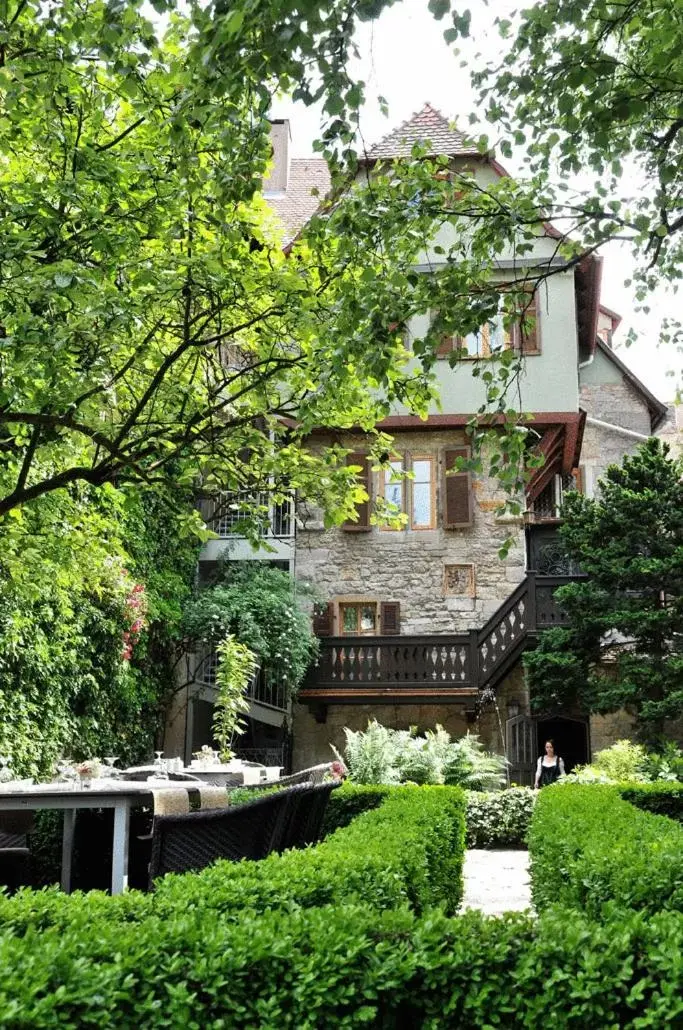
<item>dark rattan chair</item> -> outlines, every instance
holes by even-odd
[[[32,832],[34,825],[34,812],[20,812],[5,812],[0,814],[0,884],[12,891],[21,886],[29,884],[31,880],[30,849],[28,845],[28,835]]]
[[[259,860],[274,850],[281,850],[288,818],[290,800],[289,791],[285,790],[233,808],[192,812],[186,815],[160,816],[154,819],[149,877],[150,890],[155,879],[171,872],[184,872],[202,869],[220,858],[238,861],[242,859]]]
[[[303,848],[319,841],[325,812],[332,790],[341,785],[339,780],[313,785],[304,785],[303,789],[295,789],[290,792],[289,810],[280,851],[289,848]]]

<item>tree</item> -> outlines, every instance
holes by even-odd
[[[642,445],[634,456],[625,458],[622,466],[609,466],[596,499],[573,493],[567,497],[561,537],[568,554],[577,561],[588,578],[560,588],[555,594],[570,620],[568,626],[543,632],[537,649],[525,656],[534,707],[545,711],[577,704],[586,712],[607,713],[626,707],[636,715],[643,738],[649,743],[659,739],[665,721],[683,714],[683,463],[670,458],[668,446],[654,437]]]
[[[297,491],[326,507],[338,522],[351,513],[359,491],[341,446],[314,454],[304,444],[312,427],[373,429],[395,399],[423,413],[433,393],[431,369],[440,332],[475,328],[499,309],[501,293],[511,320],[523,294],[515,282],[491,286],[491,265],[506,241],[522,242],[535,233],[540,211],[506,183],[508,207],[494,197],[481,197],[485,214],[468,247],[451,248],[439,276],[415,276],[417,258],[444,220],[462,226],[475,186],[467,174],[455,191],[441,161],[427,160],[418,147],[400,170],[378,170],[369,189],[349,189],[354,177],[353,122],[364,99],[363,84],[350,79],[347,68],[356,22],[376,15],[392,0],[240,0],[212,5],[155,0],[163,17],[156,25],[143,15],[141,0],[66,0],[58,5],[20,0],[0,7],[0,87],[2,91],[0,208],[0,514],[74,483],[190,484],[201,474],[206,489]],[[258,192],[269,156],[267,114],[273,94],[285,88],[306,102],[323,100],[321,145],[336,171],[334,197],[288,254]],[[513,358],[486,370],[491,405],[511,420],[519,416],[505,398],[517,371]],[[441,320],[416,348],[417,363],[408,364],[401,329],[412,314],[438,308]],[[517,487],[524,439],[512,432],[502,452]],[[448,3],[429,4],[441,16]],[[380,438],[376,454],[388,451]]]
[[[564,227],[591,248],[609,239],[627,240],[638,262],[634,278],[637,296],[642,302],[659,282],[677,283],[683,252],[683,214],[680,209],[683,186],[683,22],[679,6],[664,0],[538,0],[513,22],[505,17],[496,19],[501,35],[511,41],[502,62],[491,63],[473,76],[490,120],[508,135],[502,149],[509,154],[511,141],[524,148],[534,193],[551,218],[564,218]],[[573,185],[572,178],[584,170],[595,173],[594,187],[582,192]],[[671,321],[664,336],[683,343],[680,324]]]

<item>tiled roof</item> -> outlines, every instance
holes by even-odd
[[[315,212],[330,188],[330,174],[325,160],[320,158],[308,158],[302,159],[294,158],[290,160],[288,181],[286,191],[266,195],[266,200],[273,209],[284,227],[284,244],[289,243]],[[310,192],[315,189],[317,194]]]
[[[469,154],[476,153],[472,146],[466,144],[464,135],[455,129],[443,115],[427,102],[422,109],[384,137],[370,149],[367,156],[369,160],[410,156],[412,147],[418,141],[429,144],[429,154]]]

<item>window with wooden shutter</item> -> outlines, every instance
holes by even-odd
[[[400,634],[400,602],[382,602],[380,605],[380,634],[385,635],[396,635]]]
[[[541,353],[540,312],[539,294],[537,290],[533,295],[528,297],[528,303],[520,314],[520,320],[515,327],[514,334],[515,346],[524,355]]]
[[[445,449],[443,457],[444,467],[442,507],[443,517],[443,525],[445,529],[465,528],[473,524],[473,507],[471,483],[471,475],[469,471],[463,471],[446,474],[456,466],[456,459],[461,458],[469,459],[471,451],[469,447]]]
[[[347,466],[360,466],[361,471],[357,475],[357,482],[365,489],[369,499],[356,506],[356,519],[344,521],[342,529],[349,532],[366,532],[371,529],[370,520],[370,466],[368,456],[362,453],[352,453],[347,455],[346,462]]]
[[[320,637],[333,635],[333,604],[329,602],[316,604],[313,610],[312,628],[315,635]]]

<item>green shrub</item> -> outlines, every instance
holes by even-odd
[[[633,785],[624,785],[619,788],[622,798],[639,808],[660,815],[666,816],[683,823],[683,783],[660,781],[652,783]]]
[[[480,1030],[484,1027],[529,1028],[551,1025],[561,1030],[631,1030],[680,1025],[683,1009],[680,956],[683,945],[683,918],[677,913],[661,913],[651,918],[626,911],[618,923],[597,924],[578,912],[551,911],[537,921],[519,913],[492,920],[474,912],[450,919],[437,910],[420,918],[405,908],[378,912],[362,904],[241,914],[235,922],[226,922],[220,914],[178,905],[172,913],[134,925],[102,919],[61,932],[54,928],[21,938],[6,933],[0,940],[4,974],[0,986],[3,1025],[20,1030],[96,1026],[104,1030],[213,1027],[234,1030],[309,1030],[363,1027]]]
[[[644,769],[648,777],[654,781],[662,780],[666,782],[683,782],[683,752],[673,741],[665,741],[659,751],[647,753]]]
[[[579,766],[570,774],[570,781],[585,783],[617,783],[629,781],[644,782],[649,778],[646,772],[647,754],[643,746],[624,739],[616,742],[610,747],[597,752],[589,765]]]
[[[169,876],[158,882],[155,911],[166,911],[190,899],[193,906],[217,909],[236,918],[242,909],[262,910],[295,905],[306,907],[345,902],[360,897],[371,907],[385,908],[407,903],[418,913],[434,905],[443,905],[448,912],[455,912],[461,900],[465,828],[465,798],[459,788],[403,787],[391,791],[379,808],[361,814],[313,848],[273,855],[260,862],[220,863],[193,876],[188,886],[187,877]]]
[[[516,848],[525,847],[536,794],[532,789],[523,787],[488,793],[476,792],[467,792],[466,827],[466,842],[468,848]]]
[[[618,787],[571,784],[544,789],[536,802],[529,835],[532,893],[535,906],[539,912],[556,902],[569,907],[579,907],[595,918],[602,917],[604,903],[613,902],[623,909],[632,908],[652,913],[662,909],[683,910],[683,828],[669,819],[639,810],[620,797]]]
[[[366,811],[377,808],[392,792],[393,788],[386,785],[360,785],[346,781],[343,786],[332,793],[326,810],[323,826],[324,838],[335,830],[348,825],[358,815]]]
[[[32,928],[87,926],[90,912],[113,920],[136,921],[153,917],[171,918],[177,908],[218,913],[233,921],[246,909],[257,912],[272,908],[312,907],[361,899],[370,907],[381,909],[407,904],[419,913],[437,904],[454,913],[461,901],[465,822],[465,798],[459,788],[403,787],[392,790],[379,809],[366,812],[313,848],[272,855],[260,862],[219,863],[199,873],[168,876],[159,881],[154,895],[129,894],[111,899],[97,893],[67,897],[53,890],[43,892],[21,891],[12,899],[0,898],[0,926],[9,925],[17,932],[31,932]]]

